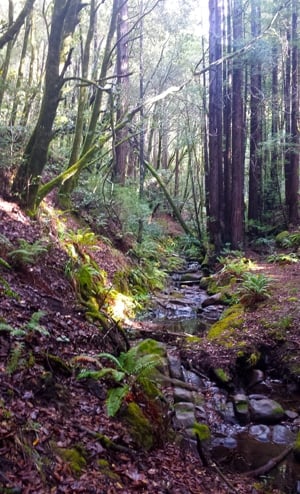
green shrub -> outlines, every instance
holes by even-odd
[[[249,307],[253,306],[257,303],[265,300],[270,297],[270,281],[265,275],[248,272],[244,273],[242,285],[238,292],[240,297],[240,302],[244,305]]]

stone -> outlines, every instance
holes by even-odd
[[[177,387],[174,387],[174,400],[176,403],[179,402],[193,402],[193,394],[190,390],[183,388],[179,386],[175,386]]]
[[[272,439],[274,443],[279,444],[291,444],[293,443],[295,439],[295,435],[291,432],[289,428],[283,425],[275,425],[273,429]]]
[[[194,406],[192,403],[188,402],[179,402],[181,403],[177,403],[174,405],[175,415],[174,424],[176,429],[187,429],[193,427],[194,424],[196,420],[195,415]]]
[[[233,399],[236,416],[240,423],[245,424],[249,423],[250,419],[249,404],[248,399],[246,395],[242,393],[238,393],[234,395]]]
[[[181,380],[183,376],[182,373],[182,368],[181,361],[179,357],[175,355],[170,355],[169,353],[168,357],[169,369],[170,377]]]
[[[207,306],[214,305],[218,305],[222,297],[222,295],[221,293],[217,293],[213,295],[206,298],[202,303],[202,308],[209,307]]]
[[[269,441],[271,436],[271,432],[270,428],[267,425],[261,424],[257,425],[254,425],[249,428],[249,434],[253,436],[259,441],[263,442],[267,442]]]
[[[250,408],[251,418],[256,422],[261,422],[267,424],[277,423],[284,418],[285,413],[282,407],[279,403],[274,400],[267,398],[260,399],[250,399]]]
[[[299,417],[298,413],[290,410],[286,410],[285,413],[286,417],[290,420],[294,421],[295,420]]]

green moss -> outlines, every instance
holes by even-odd
[[[134,440],[138,446],[146,450],[150,450],[154,444],[154,436],[152,427],[150,422],[144,414],[142,410],[137,403],[131,401],[128,405],[124,414],[124,418],[126,422],[129,426],[130,432]]]
[[[104,459],[98,459],[97,462],[99,469],[108,479],[113,480],[120,481],[120,478],[118,474],[112,470],[112,469],[108,461]]]
[[[223,384],[228,384],[231,380],[230,376],[228,375],[226,371],[225,371],[221,368],[217,368],[213,370],[213,371],[217,379]]]
[[[207,424],[195,422],[193,427],[193,431],[197,437],[198,437],[201,442],[206,441],[208,441],[211,437],[211,433],[209,428]]]
[[[208,339],[216,342],[223,345],[228,348],[228,345],[230,345],[229,337],[233,336],[238,328],[242,328],[241,327],[243,320],[243,309],[240,305],[236,305],[227,309],[223,314],[220,320],[213,324],[209,330],[207,336]]]
[[[196,343],[200,343],[202,342],[202,338],[201,338],[197,336],[192,335],[188,335],[185,339],[186,339],[186,342],[191,344]]]
[[[87,463],[85,456],[85,452],[83,448],[79,446],[72,448],[61,448],[56,446],[54,449],[59,456],[67,463],[68,463],[72,471],[76,476],[80,476]]]

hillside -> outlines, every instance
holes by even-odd
[[[1,416],[0,435],[1,466],[0,473],[0,493],[104,493],[193,494],[237,492],[244,493],[265,492],[243,476],[231,473],[224,478],[211,467],[204,467],[197,453],[179,443],[165,430],[161,430],[154,448],[146,451],[136,446],[124,422],[118,418],[108,418],[105,409],[105,388],[100,381],[78,380],[76,375],[83,360],[111,350],[112,342],[107,334],[100,333],[97,325],[85,317],[83,306],[79,304],[75,286],[66,275],[67,253],[60,245],[54,219],[49,214],[32,221],[15,204],[0,200],[0,256],[2,260],[0,277],[0,330],[0,412]],[[272,277],[272,299],[254,311],[249,311],[245,316],[242,329],[246,352],[267,351],[272,372],[284,372],[287,377],[297,382],[299,346],[299,309],[298,294],[300,275],[300,263],[282,265],[259,263],[261,271]],[[236,349],[222,346],[219,342],[207,341],[204,347],[181,347],[182,357],[191,360],[196,364],[200,357],[205,360],[203,368],[217,364],[231,370],[236,357]],[[111,282],[117,269],[128,264],[126,256],[99,238],[95,255],[99,264],[107,273],[107,284]],[[20,238],[32,243],[42,239],[48,245],[32,263],[25,263],[8,255],[12,248],[16,249]],[[279,320],[290,321],[284,336],[277,326]],[[78,228],[77,220],[68,217],[67,228]],[[11,269],[5,266],[5,261],[14,265]],[[288,354],[290,358],[288,362],[282,357]]]

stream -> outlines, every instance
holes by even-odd
[[[144,320],[154,327],[153,338],[160,340],[160,335],[166,334],[169,373],[176,383],[173,387],[174,415],[173,425],[188,446],[196,451],[196,442],[193,427],[194,421],[207,424],[211,432],[211,438],[204,446],[207,455],[224,471],[244,473],[258,469],[272,459],[278,457],[292,445],[300,428],[300,396],[296,385],[288,387],[279,379],[270,378],[267,368],[253,368],[246,377],[239,376],[237,369],[234,384],[226,385],[198,370],[186,368],[181,361],[179,350],[176,346],[176,336],[192,335],[201,336],[221,315],[225,307],[218,303],[217,297],[209,297],[205,290],[199,288],[199,282],[202,276],[198,263],[190,263],[186,270],[171,274],[168,290],[153,298],[154,307]],[[268,489],[275,488],[287,494],[300,494],[300,458],[296,461],[294,453],[290,452],[276,467],[259,477]]]

